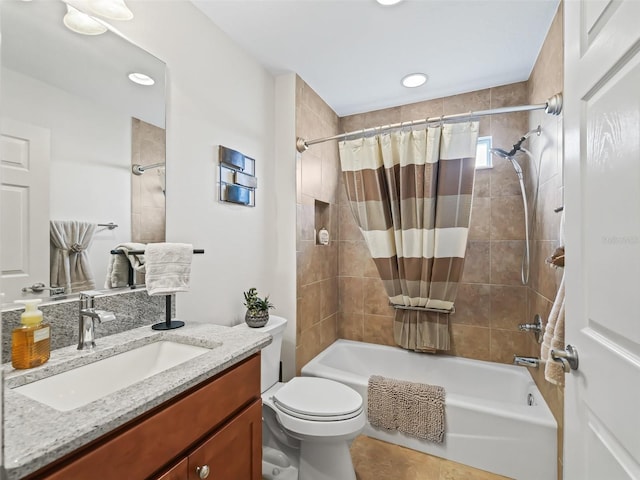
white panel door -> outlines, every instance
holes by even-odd
[[[564,468],[565,480],[613,480],[640,479],[640,286],[640,1],[636,0],[565,0],[565,104],[564,109],[565,143],[566,274],[566,341],[578,348],[580,365],[578,370],[567,376],[565,395],[565,421]]]
[[[22,288],[38,283],[49,285],[49,169],[50,133],[47,129],[8,119],[2,119],[0,126],[0,176],[1,180],[0,201],[0,218],[2,222],[0,245],[1,288],[5,295],[3,301],[8,302],[34,295],[21,293]],[[41,295],[49,294],[46,290]]]

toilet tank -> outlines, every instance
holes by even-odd
[[[261,350],[261,392],[264,392],[279,381],[279,370],[281,350],[284,330],[286,329],[287,319],[281,317],[270,315],[269,320],[265,326],[260,328],[252,328],[244,323],[235,328],[245,328],[262,333],[269,333],[273,338],[272,343]]]

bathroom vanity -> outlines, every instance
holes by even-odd
[[[10,372],[7,376],[5,407],[5,463],[9,479],[26,479],[67,480],[93,478],[110,479],[147,479],[178,480],[213,478],[257,480],[261,478],[261,448],[260,349],[271,341],[270,336],[221,326],[200,324],[169,332],[155,332],[146,327],[99,339],[96,351],[84,354],[71,347],[52,352],[50,365],[31,370]],[[129,349],[167,340],[211,349],[199,356],[81,406],[65,411],[45,405],[20,393],[19,386],[67,371],[71,361],[78,369]]]

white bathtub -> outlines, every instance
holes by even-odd
[[[444,444],[436,444],[398,433],[374,428],[368,423],[364,431],[365,435],[520,480],[552,480],[557,478],[556,461],[557,456],[556,437],[557,423],[526,368],[448,356],[421,354],[397,348],[339,339],[302,368],[302,375],[329,378],[350,386],[360,392],[366,403],[368,378],[372,375],[380,375],[393,378],[443,386],[446,391],[446,431]]]

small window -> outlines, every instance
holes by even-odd
[[[491,154],[492,142],[492,136],[487,136],[485,137],[479,137],[477,142],[476,161],[476,169],[481,169],[492,168],[492,158]]]

